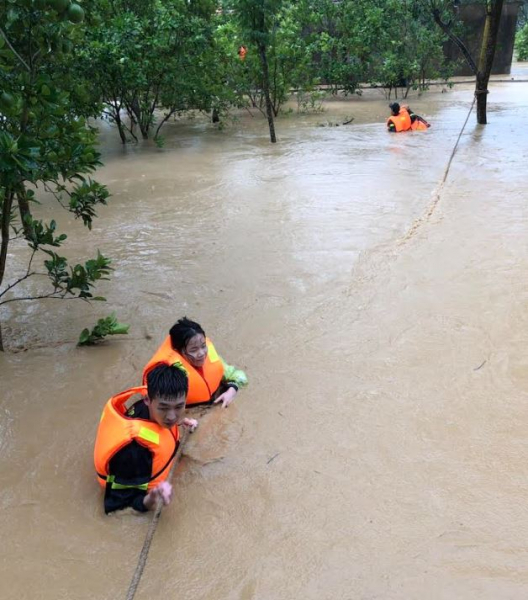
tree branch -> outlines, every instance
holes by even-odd
[[[68,297],[64,295],[53,295],[57,292],[50,292],[49,294],[37,296],[17,297],[8,299],[0,302],[0,306],[12,302],[19,301],[23,301],[45,299],[72,300],[83,300],[87,301],[90,299],[82,298],[76,296]]]
[[[57,201],[61,206],[64,210],[70,211],[69,207],[64,204],[63,205],[62,199],[60,193],[55,188],[55,190],[50,187],[47,182],[44,182],[44,189],[49,193],[54,196]],[[61,190],[63,191],[71,198],[70,192],[66,189]],[[52,182],[56,184],[54,185],[59,185],[57,181]]]
[[[451,30],[451,23],[444,23],[441,19],[440,12],[438,8],[433,8],[432,12],[434,20],[437,24],[448,37],[452,40],[462,53],[468,64],[473,73],[477,76],[478,70],[474,60],[470,54],[467,48],[459,37],[454,34]]]
[[[31,73],[31,70],[29,66],[26,62],[18,53],[14,48],[7,37],[4,31],[0,27],[0,33],[11,50],[28,71],[29,72]]]
[[[162,127],[165,123],[176,111],[176,109],[172,110],[171,110],[166,114],[164,116],[156,130],[154,138],[156,139],[157,138]]]
[[[1,292],[0,293],[0,298],[21,282],[36,274],[35,272],[29,273],[29,272],[24,275],[8,286],[7,285],[6,289]],[[5,302],[1,302],[0,304],[2,304]]]
[[[28,264],[27,271],[26,269],[26,274],[22,276],[11,284],[7,286],[4,290],[0,292],[0,298],[3,296],[21,282],[30,277],[34,275],[46,275],[46,274],[35,272],[31,272],[31,268],[33,259],[37,251],[35,247],[32,251]]]

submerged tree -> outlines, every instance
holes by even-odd
[[[317,81],[317,68],[312,59],[311,43],[313,35],[307,28],[311,14],[310,1],[301,0],[297,2],[283,2],[267,38],[266,51],[266,61],[269,75],[268,88],[273,117],[277,117],[284,104],[291,96],[293,89],[299,92],[312,91]],[[219,46],[223,48],[226,57],[230,56],[230,75],[227,79],[227,84],[233,86],[233,91],[237,96],[241,105],[258,108],[267,118],[263,62],[261,54],[255,45],[250,44],[246,25],[241,24],[239,19],[234,20],[230,14],[225,14],[216,32]],[[250,45],[243,57],[233,58],[240,47]]]
[[[109,195],[105,187],[89,177],[99,164],[99,154],[95,151],[96,131],[86,124],[86,117],[97,114],[99,107],[87,101],[87,95],[69,66],[79,33],[76,24],[83,20],[84,12],[80,6],[67,0],[36,0],[0,4],[0,141],[0,308],[9,302],[47,298],[54,299],[95,299],[91,291],[96,281],[108,277],[111,261],[100,254],[82,264],[69,265],[67,259],[57,253],[67,236],[56,231],[56,222],[33,218],[32,208],[43,194],[54,196],[59,204],[90,228],[98,205],[105,204]],[[27,267],[18,273],[8,261],[8,248],[15,239],[25,240],[29,249]],[[42,277],[48,281],[46,289],[39,285],[36,292],[18,291],[23,281]],[[0,325],[0,350],[4,349]],[[45,258],[44,262],[37,260],[38,256]]]
[[[210,111],[222,90],[215,65],[217,58],[215,51],[213,22],[216,5],[210,0],[188,2],[184,0],[116,0],[110,3],[103,0],[89,0],[93,14],[87,22],[85,40],[79,55],[78,66],[97,98],[104,104],[106,117],[116,124],[123,144],[129,139],[158,137],[162,127],[171,116],[190,110]],[[164,111],[160,119],[156,114],[159,110]]]
[[[276,31],[279,25],[279,16],[284,0],[234,0],[233,4],[243,37],[251,47],[255,49],[260,62],[262,77],[262,89],[265,102],[271,142],[276,143],[276,138],[273,106],[271,96],[270,74],[268,53],[272,36]]]
[[[476,78],[475,92],[477,107],[477,124],[487,124],[487,104],[488,86],[497,44],[498,35],[504,0],[482,0],[486,13],[484,28],[478,61],[472,57],[465,43],[453,32],[453,19],[446,20],[446,13],[449,3],[435,0],[428,0],[436,23],[458,47]],[[458,2],[452,4],[458,5]]]

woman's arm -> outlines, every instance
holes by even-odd
[[[228,364],[220,357],[224,370],[222,381],[227,384],[234,384],[238,391],[238,388],[245,387],[248,385],[248,380],[245,372],[235,367]]]
[[[248,382],[246,374],[241,370],[234,367],[228,364],[220,357],[224,370],[224,374],[222,380],[222,382],[228,389],[221,394],[215,399],[214,404],[222,403],[222,408],[227,408],[234,399],[240,387],[244,387],[247,386]]]

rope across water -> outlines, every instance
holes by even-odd
[[[399,245],[403,244],[413,237],[418,229],[426,220],[430,218],[439,202],[441,192],[446,181],[455,155],[461,138],[467,124],[476,100],[476,96],[474,96],[473,101],[469,109],[468,113],[456,140],[445,169],[442,179],[433,192],[434,198],[427,208],[426,212],[420,218],[416,219],[405,235],[397,243]]]
[[[157,504],[147,531],[143,545],[139,555],[137,564],[126,595],[126,600],[133,600],[135,596],[140,583],[143,572],[146,565],[151,544],[158,525],[162,510],[163,504],[159,499]],[[179,447],[166,481],[171,481],[175,468],[181,457],[182,452],[188,433],[184,431]]]

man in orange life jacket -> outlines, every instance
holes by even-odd
[[[427,130],[431,125],[424,119],[415,113],[408,107],[400,107],[399,103],[395,102],[388,105],[391,110],[391,115],[387,121],[388,132],[397,132],[413,130]]]
[[[195,419],[183,419],[188,387],[187,375],[184,369],[175,366],[159,365],[148,374],[146,387],[132,388],[113,397],[105,405],[99,426],[94,451],[95,468],[101,485],[105,487],[104,508],[106,513],[129,507],[144,512],[155,507],[159,498],[166,506],[172,499],[172,485],[166,481],[179,445],[179,424],[194,430],[198,423]],[[139,395],[143,397],[134,402],[133,397]]]

